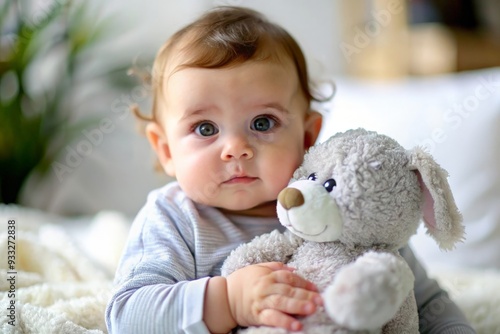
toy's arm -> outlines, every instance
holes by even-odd
[[[390,253],[379,253],[371,251],[366,253],[355,261],[341,269],[336,276],[332,284],[326,289],[323,297],[327,311],[336,322],[349,328],[358,330],[379,328],[393,318],[413,288],[414,280],[413,274],[407,263],[401,256]]]
[[[254,264],[269,262],[279,262],[286,263],[297,247],[298,247],[302,244],[303,240],[289,232],[281,233],[277,230],[275,230],[270,233],[255,237],[251,242],[244,244],[233,250],[225,261],[221,269],[222,276],[227,276],[238,269]]]

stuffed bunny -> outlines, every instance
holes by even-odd
[[[430,236],[445,250],[452,249],[455,243],[463,239],[464,229],[447,180],[447,173],[425,152],[418,148],[406,150],[394,140],[384,135],[362,129],[335,134],[325,142],[314,146],[306,153],[303,163],[295,172],[289,186],[279,194],[277,206],[278,219],[286,229],[284,233],[276,231],[258,237],[234,250],[226,260],[221,272],[225,277],[238,269],[251,264],[274,261],[279,261],[295,268],[298,274],[315,283],[322,294],[324,305],[314,314],[301,319],[304,333],[418,333],[418,312],[413,291],[414,277],[410,268],[397,250],[406,245],[422,219]],[[243,333],[288,333],[283,329],[266,327],[249,327]]]

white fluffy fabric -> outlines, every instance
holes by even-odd
[[[112,292],[112,275],[114,271],[125,240],[130,221],[118,212],[102,212],[95,216],[69,220],[22,208],[0,205],[0,308],[4,310],[0,319],[0,332],[5,333],[96,334],[107,333],[104,320],[105,306]],[[500,271],[476,270],[461,269],[452,271],[435,271],[430,273],[449,291],[452,298],[462,309],[477,331],[485,334],[500,333]],[[7,260],[7,223],[9,219],[16,219],[16,326],[10,326],[5,312],[10,303]]]
[[[2,227],[0,231],[0,248],[3,252],[0,256],[0,307],[3,311],[0,320],[0,333],[33,333],[90,334],[107,333],[104,318],[104,311],[112,290],[112,274],[125,239],[128,222],[121,215],[107,212],[85,219],[64,220],[59,217],[51,217],[40,212],[9,206],[0,206],[0,216]],[[15,247],[15,289],[11,289],[10,282],[6,279],[11,276],[7,260],[8,233],[6,226],[9,219],[16,220]],[[15,292],[15,327],[8,322],[12,320],[4,314],[13,300],[11,292]]]
[[[500,272],[495,269],[488,270],[470,269],[447,269],[440,271],[436,270],[428,274],[437,279],[441,286],[449,292],[451,299],[457,303],[478,333],[487,334],[500,334]]]

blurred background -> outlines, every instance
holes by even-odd
[[[312,2],[304,0],[200,0],[166,1],[141,0],[75,1],[63,0],[15,1],[3,0],[0,4],[0,202],[14,203],[64,215],[90,215],[104,209],[121,211],[132,217],[143,204],[149,191],[169,181],[154,169],[154,158],[129,108],[135,103],[148,113],[150,93],[148,84],[138,79],[149,72],[155,52],[171,34],[213,6],[222,5],[246,6],[260,11],[283,26],[297,39],[307,57],[312,79],[317,82],[347,78],[377,82],[398,82],[412,78],[431,77],[500,66],[500,0],[410,0],[316,0]]]

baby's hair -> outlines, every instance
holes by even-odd
[[[280,62],[291,61],[296,69],[301,89],[309,104],[313,100],[322,102],[328,99],[313,95],[311,91],[305,58],[300,47],[293,37],[284,29],[268,20],[260,13],[251,9],[227,6],[221,6],[210,10],[195,21],[175,33],[163,46],[157,54],[153,67],[151,81],[153,96],[152,115],[148,116],[141,113],[137,107],[133,108],[134,115],[143,120],[156,121],[164,82],[164,77],[167,66],[175,54],[181,55],[183,59],[171,73],[186,68],[202,68],[213,69],[234,66],[249,60]]]

